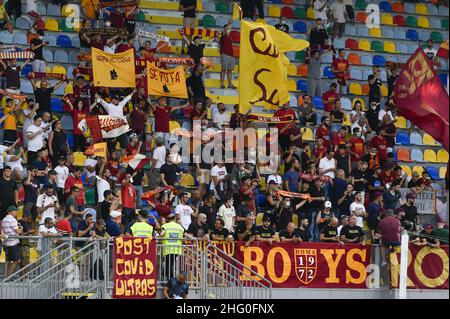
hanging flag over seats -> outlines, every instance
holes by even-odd
[[[10,51],[6,52],[0,52],[0,60],[17,59],[33,59],[34,57],[34,53],[30,51]]]

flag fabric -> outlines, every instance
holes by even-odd
[[[252,114],[248,114],[246,118],[249,122],[269,123],[290,123],[294,120],[296,119],[291,116],[292,115],[276,116],[268,117],[264,116],[260,116]]]
[[[184,28],[179,29],[179,33],[183,35],[183,34],[187,36],[200,36],[210,38],[217,37],[219,36],[221,32],[216,30],[209,29],[197,28],[186,27]]]
[[[449,40],[445,41],[446,42],[441,43],[440,47],[437,52],[436,56],[441,57],[443,59],[447,60],[449,57]]]
[[[102,142],[102,138],[114,138],[126,133],[130,130],[127,122],[121,117],[105,115],[100,115],[98,116],[89,116],[79,122],[78,127],[85,137],[89,136],[91,134],[93,135],[94,143]]]
[[[157,57],[156,60],[158,63],[162,64],[186,65],[191,66],[195,65],[194,60],[191,58],[184,58],[166,57]]]
[[[299,193],[293,192],[291,192],[279,190],[278,189],[277,194],[278,199],[280,196],[283,197],[295,198],[304,199],[308,201],[309,202],[313,201],[312,200],[311,196],[308,194]]]
[[[399,113],[418,127],[429,134],[436,140],[443,144],[446,149],[449,150],[449,97],[434,69],[432,61],[428,58],[420,46],[404,65],[395,85],[394,89],[393,98],[396,104]]]
[[[240,6],[235,2],[233,2],[232,21],[233,20],[242,19],[242,10]]]
[[[285,103],[289,102],[290,98],[288,90],[288,70],[289,60],[284,53],[288,51],[302,51],[310,45],[307,41],[293,38],[289,35],[269,25],[241,20],[240,47],[241,51],[239,65],[239,96],[240,112],[245,114],[254,105],[262,105],[268,107],[277,107]]]
[[[107,158],[107,143],[105,142],[101,142],[103,143],[98,143],[91,145],[85,150],[84,154],[87,156],[95,156]]]
[[[155,33],[148,32],[143,30],[141,30],[138,32],[138,36],[145,37],[156,40],[156,41],[160,41],[169,42],[170,38],[166,36],[159,35]]]
[[[161,69],[152,64],[147,61],[147,78],[148,94],[152,95],[174,97],[183,98],[187,98],[188,96],[187,92],[185,74],[183,66],[179,66],[175,68],[171,69]]]
[[[149,158],[142,154],[136,153],[134,154],[133,154],[123,158],[122,161],[122,162],[126,163],[135,170],[140,170],[149,162]]]
[[[133,48],[124,52],[114,54],[110,54],[96,48],[92,48],[91,55],[92,53],[92,65],[94,82],[94,86],[121,88],[135,87],[135,68],[134,53]]]
[[[10,51],[8,52],[0,52],[0,60],[11,59],[33,59],[35,54],[31,51]]]
[[[88,127],[91,133],[94,143],[97,143],[102,141],[102,137],[101,128],[99,121],[99,116],[97,115],[93,115],[95,116],[89,116],[85,119],[87,127]],[[81,123],[82,122],[78,123],[81,124]]]

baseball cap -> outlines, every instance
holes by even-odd
[[[396,213],[405,212],[405,209],[403,207],[399,207],[396,209]]]
[[[431,229],[432,231],[433,227],[431,224],[426,224],[424,227],[425,230],[430,230]]]
[[[409,193],[406,195],[406,199],[415,199],[417,196],[413,193],[409,192],[411,193]]]
[[[379,196],[383,196],[383,192],[378,191],[374,193],[374,198],[381,197]]]
[[[60,161],[65,161],[66,160],[65,156],[61,156],[57,159]]]
[[[135,138],[139,137],[138,136],[136,133],[132,133],[130,136],[130,139]]]
[[[331,208],[332,207],[332,203],[330,201],[326,201],[324,205],[325,205],[325,208]]]
[[[110,217],[113,218],[113,219],[118,217],[122,215],[121,212],[117,211],[113,211],[110,213]]]
[[[12,205],[7,208],[7,213],[9,213],[13,211],[18,211],[18,208],[15,206]]]

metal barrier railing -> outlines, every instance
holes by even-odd
[[[203,299],[271,299],[272,287],[271,282],[260,275],[258,273],[247,267],[215,246],[208,245],[203,258],[203,281]]]

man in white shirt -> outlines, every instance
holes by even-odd
[[[40,220],[38,224],[43,225],[46,218],[51,218],[54,222],[55,218],[55,208],[59,208],[58,200],[56,196],[54,195],[53,191],[53,187],[51,184],[47,184],[45,188],[46,188],[44,193],[38,196],[36,204],[37,210],[40,216]]]
[[[12,176],[18,181],[19,181],[26,177],[26,172],[24,169],[22,164],[26,162],[25,161],[23,157],[24,151],[24,150],[21,146],[20,149],[18,153],[16,155],[16,152],[14,148],[12,149],[8,149],[8,151],[5,157],[4,156],[4,161],[6,166],[10,166],[12,171]]]
[[[225,227],[230,233],[234,233],[234,228],[236,217],[236,213],[235,209],[233,205],[233,197],[229,196],[224,204],[219,208],[217,216],[223,219],[225,223]]]
[[[332,38],[336,37],[337,34],[338,38],[342,38],[342,36],[345,31],[345,25],[347,14],[345,5],[342,0],[336,0],[331,6],[331,8],[333,12],[335,21],[333,27],[333,33]]]
[[[55,237],[59,237],[62,235],[55,229],[54,224],[54,220],[48,217],[44,221],[42,225],[40,225],[38,230],[40,239],[39,240],[37,246],[37,250],[40,251],[42,250],[42,238]],[[49,248],[51,247],[46,247]]]
[[[324,25],[328,24],[327,23],[328,18],[326,13],[327,9],[328,6],[329,8],[329,1],[327,0],[316,0],[314,4],[314,15],[315,19],[321,18]]]
[[[48,137],[50,132],[52,131],[51,126],[51,116],[49,112],[44,112],[42,116],[42,122],[40,127],[45,130],[44,133],[44,140],[47,141],[48,141]],[[49,126],[49,129],[46,129],[47,126]]]
[[[62,204],[64,197],[64,192],[65,182],[67,178],[69,175],[69,170],[67,166],[65,164],[66,158],[62,155],[58,160],[58,166],[56,166],[54,170],[57,174],[57,184],[58,199]]]
[[[339,227],[338,225],[337,232],[338,236],[340,236],[340,233],[342,229],[345,225],[348,225],[349,217],[350,216],[345,215],[341,217],[341,223]]]
[[[192,218],[190,217],[196,217],[198,213],[199,212],[194,212],[194,211],[187,203],[189,199],[189,197],[187,193],[184,192],[179,195],[179,203],[176,207],[175,210],[175,214],[177,217],[178,222],[182,225],[185,230],[187,230],[189,226],[192,222]]]
[[[23,109],[22,111],[24,116],[23,119],[23,132],[27,132],[29,126],[33,125],[33,120],[37,110],[39,109],[39,103],[34,104],[36,105],[31,104],[34,103],[31,101],[29,102],[28,103],[28,109]],[[24,134],[23,139],[23,145],[26,149],[28,146],[28,139],[26,134]]]
[[[7,209],[7,216],[2,220],[1,225],[1,230],[2,234],[6,237],[6,241],[4,241],[4,248],[6,257],[5,260],[5,278],[9,277],[10,275],[14,273],[15,269],[19,263],[21,258],[21,251],[19,245],[19,240],[15,238],[7,238],[10,236],[18,236],[22,234],[22,227],[18,224],[17,217],[18,209],[14,206],[9,206]]]
[[[26,135],[28,139],[28,147],[27,151],[28,159],[28,163],[33,163],[37,158],[37,151],[44,147],[44,132],[50,128],[50,123],[46,128],[41,128],[42,120],[42,116],[36,116],[34,120],[34,124],[28,127],[27,132],[26,130]]]
[[[101,160],[99,175],[95,176],[96,177],[96,181],[98,198],[98,202],[99,206],[105,199],[104,196],[104,192],[107,190],[111,190],[111,186],[109,182],[111,175],[111,171],[107,168],[105,168],[106,164],[106,160],[102,159]]]
[[[356,225],[362,227],[363,227],[363,220],[367,215],[364,205],[364,198],[362,193],[358,191],[355,195],[355,200],[350,206],[350,213],[356,216]]]
[[[108,103],[105,101],[97,94],[96,95],[97,102],[101,104],[104,108],[108,115],[120,117],[126,121],[127,121],[126,117],[124,115],[123,109],[126,104],[130,101],[133,95],[137,92],[135,88],[130,95],[126,96],[123,100],[119,101],[119,99],[117,95],[113,95],[111,98],[111,103]]]
[[[438,67],[436,61],[437,63],[437,58],[436,53],[437,55],[437,50],[433,48],[434,43],[432,39],[428,39],[430,40],[427,40],[427,46],[424,50],[425,53],[429,59],[433,62],[435,69],[439,68]]]
[[[228,179],[226,167],[225,167],[223,161],[219,161],[211,170],[211,177],[210,190],[212,191],[216,191],[221,198],[224,199],[224,193],[226,190],[226,182]]]
[[[230,119],[230,117],[228,113],[226,112],[226,108],[224,104],[223,103],[219,103],[217,104],[218,110],[219,111],[215,113],[213,117],[213,122],[216,128],[217,128],[220,130],[222,130],[222,125],[227,122],[229,123]]]
[[[331,178],[335,178],[336,165],[336,161],[334,158],[334,149],[330,147],[327,152],[326,156],[321,159],[319,163],[319,174],[327,176]]]
[[[152,159],[152,163],[150,171],[150,179],[151,187],[155,188],[159,186],[160,186],[160,169],[163,164],[165,164],[167,150],[163,143],[163,138],[159,136],[156,140],[156,146],[154,150],[153,151]]]

